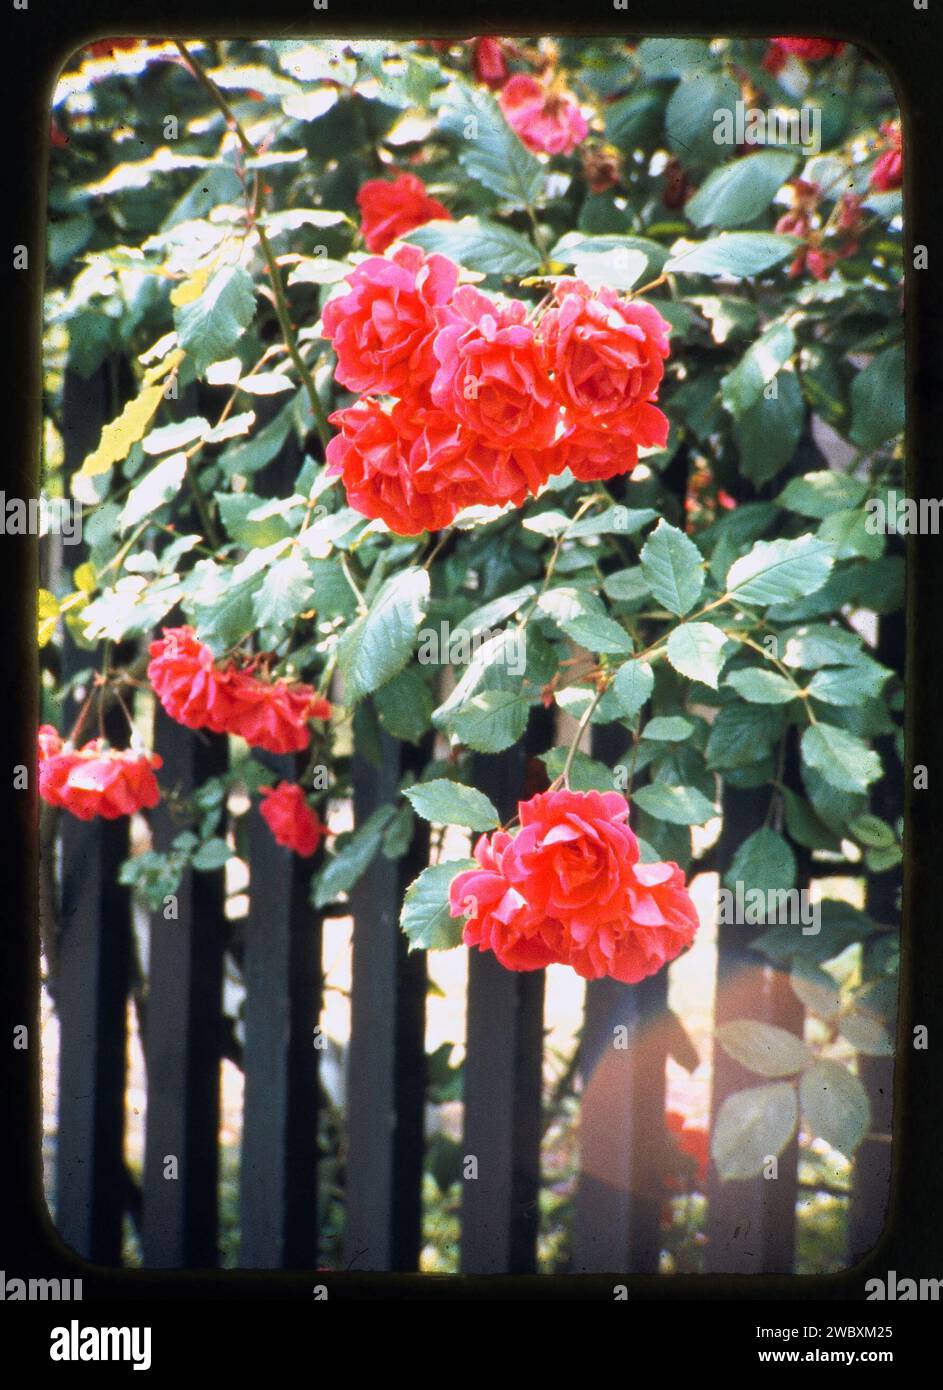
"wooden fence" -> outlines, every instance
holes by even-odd
[[[249,910],[236,936],[225,914],[224,870],[184,875],[176,921],[151,916],[145,978],[139,978],[129,892],[117,883],[118,867],[129,852],[129,822],[60,820],[58,932],[49,971],[60,1033],[55,1215],[64,1240],[92,1262],[120,1264],[125,1216],[138,1229],[145,1267],[210,1268],[219,1262],[220,1074],[224,1055],[242,1067],[245,1081],[239,1193],[240,1267],[312,1269],[320,1265],[318,1194],[319,1049],[313,1045],[322,1003],[322,922],[330,915],[353,916],[351,1016],[343,1138],[344,1268],[416,1271],[423,1242],[426,962],[422,952],[408,953],[397,919],[403,891],[429,859],[428,830],[422,826],[399,862],[378,857],[345,903],[315,912],[308,902],[309,864],[276,845],[254,806],[248,813]],[[662,1245],[660,1218],[666,1194],[665,1075],[673,1040],[665,971],[633,988],[607,980],[588,984],[579,1064],[581,1169],[575,1202],[569,1268],[574,1272],[657,1273]],[[469,956],[462,1154],[476,1157],[478,1177],[462,1186],[460,1268],[467,1273],[531,1273],[536,1271],[543,1126],[544,974],[507,972],[488,954]],[[722,1182],[710,1171],[704,1269],[715,1272],[790,1272],[795,1266],[798,1149],[795,1140],[781,1158],[778,1179]],[[745,947],[743,928],[719,928],[716,1017],[755,1017],[799,1030],[803,1009],[782,975]],[[186,730],[156,711],[155,746],[166,762],[161,780],[186,792],[226,768],[227,740]],[[554,743],[546,711],[536,709],[522,747],[476,760],[475,780],[505,816],[513,812],[531,758]],[[880,1230],[887,1201],[889,1145],[863,1146],[851,1199],[850,1256],[859,1258]],[[138,1183],[124,1162],[129,1002],[135,1000],[145,1051],[147,1095],[143,1176]],[[353,812],[357,824],[391,800],[417,751],[384,736],[379,763],[354,756]],[[754,791],[725,790],[717,868],[758,822]],[[82,412],[108,410],[87,385],[71,382],[75,398],[66,463],[77,466],[99,426]],[[225,951],[233,950],[245,985],[243,1046],[222,1009]],[[757,1080],[716,1049],[711,1116],[729,1093]],[[890,1066],[880,1061],[861,1068],[878,1124],[889,1125]],[[606,727],[594,734],[593,754],[609,763],[625,749]],[[166,848],[175,832],[164,803],[151,816],[155,848]],[[901,633],[895,617],[881,646],[888,660]],[[275,776],[294,776],[292,758],[270,758]],[[627,1028],[629,1047],[612,1047],[615,1026]],[[872,903],[886,921],[894,904]],[[87,665],[87,656],[66,652],[66,661]],[[807,884],[814,868],[807,859],[799,865]],[[167,1177],[169,1156],[177,1158],[176,1179]]]

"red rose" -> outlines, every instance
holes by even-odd
[[[491,37],[480,37],[473,40],[472,68],[475,78],[493,89],[501,88],[509,76],[509,71],[500,39]]]
[[[692,942],[699,924],[695,908],[686,888],[683,873],[676,863],[637,863],[629,867],[627,900],[623,916],[612,928],[598,927],[578,941],[575,934],[568,961],[580,975],[590,979],[609,976],[626,983],[634,983],[657,972]]]
[[[152,769],[162,766],[160,755],[108,748],[101,739],[93,740],[80,749],[69,749],[51,726],[42,726],[39,731],[39,795],[50,805],[64,809],[82,820],[90,820],[97,816],[112,819],[156,806],[161,797]]]
[[[438,429],[422,444],[422,429],[413,421],[412,407],[402,402],[391,411],[384,410],[377,400],[367,397],[330,415],[330,422],[339,430],[326,447],[329,472],[341,474],[349,504],[367,517],[382,519],[397,535],[414,535],[446,527],[467,502],[462,493],[457,494],[448,467],[460,451],[462,438],[457,424],[438,415]],[[422,486],[420,490],[413,472],[422,470]]]
[[[226,731],[243,738],[250,746],[259,747],[276,754],[303,751],[310,742],[309,720],[330,718],[331,704],[307,685],[279,680],[271,683],[237,671],[233,673],[234,708]]]
[[[789,37],[776,37],[771,40],[772,43],[806,61],[817,61],[836,56],[842,52],[845,46],[843,41],[815,38]]]
[[[694,1183],[697,1190],[703,1190],[707,1180],[709,1157],[709,1140],[706,1130],[698,1127],[688,1127],[684,1116],[674,1111],[668,1111],[665,1116],[667,1129],[675,1138],[681,1153],[694,1160],[695,1166]],[[673,1190],[679,1190],[677,1182],[672,1180],[668,1185]]]
[[[358,264],[348,275],[351,292],[326,303],[322,317],[324,336],[331,340],[338,359],[336,380],[353,391],[402,395],[407,389],[414,391],[434,376],[437,365],[431,344],[436,328],[435,309],[449,302],[457,282],[458,268],[446,258],[435,254],[427,258],[419,248],[403,244],[390,258],[372,257]]]
[[[367,249],[372,252],[382,253],[391,243],[418,226],[435,219],[452,219],[448,209],[427,194],[424,183],[415,174],[403,173],[394,180],[369,180],[361,186],[357,195],[357,202],[361,212],[361,229]]]
[[[667,441],[668,429],[668,418],[654,405],[642,405],[633,417],[631,430],[626,432],[616,428],[610,430],[583,425],[575,425],[565,433],[559,443],[565,464],[578,480],[586,482],[602,480],[630,473],[637,463],[639,447],[664,447]]]
[[[622,428],[625,432],[650,434],[657,428],[650,403],[655,399],[664,370],[663,359],[668,356],[670,327],[651,304],[618,297],[613,290],[603,289],[594,294],[582,281],[566,280],[556,286],[557,305],[546,312],[541,322],[546,365],[554,372],[554,384],[571,422]]]
[[[240,735],[251,745],[276,753],[304,750],[310,741],[309,718],[329,719],[332,706],[308,685],[280,680],[272,682],[257,678],[251,671],[238,669],[232,662],[219,669],[210,649],[196,638],[192,628],[164,629],[162,639],[151,643],[147,675],[164,709],[172,718],[190,728],[207,728],[214,732]]]
[[[889,147],[876,161],[871,172],[869,182],[871,187],[879,191],[892,191],[901,187],[903,179],[902,132],[899,122],[885,122],[881,129]]]
[[[482,836],[475,847],[475,857],[481,867],[458,874],[450,886],[450,909],[452,917],[469,914],[463,932],[463,941],[468,946],[478,946],[481,951],[491,950],[506,969],[523,971],[539,969],[561,958],[563,933],[559,924],[532,910],[519,892],[510,885],[501,868],[503,857],[513,849],[514,840],[506,832],[498,831],[492,837]]]
[[[235,711],[231,672],[217,670],[212,650],[197,639],[192,627],[164,629],[162,638],[151,643],[149,649],[151,659],[147,668],[147,676],[162,706],[171,718],[191,729],[207,728],[219,734],[228,730]]]
[[[559,419],[558,404],[542,363],[534,328],[526,322],[527,307],[517,299],[501,307],[469,285],[458,288],[448,309],[439,312],[444,325],[434,340],[434,352],[440,366],[431,386],[432,401],[478,434],[484,442],[500,448],[546,449],[553,442]]]
[[[303,857],[309,857],[314,853],[327,830],[317,814],[308,804],[302,789],[298,784],[282,781],[275,787],[263,787],[260,813],[272,831],[277,843],[286,847]]]
[[[627,824],[628,804],[618,792],[550,790],[519,804],[520,830],[514,838],[502,830],[479,841],[474,854],[481,868],[458,875],[449,893],[452,916],[472,912],[465,929],[465,943],[492,950],[511,969],[534,969],[550,960],[569,965],[587,979],[608,976],[632,984],[654,973],[691,943],[699,921],[677,864],[639,864],[638,842]]]
[[[570,154],[589,133],[589,126],[571,93],[564,90],[547,91],[533,76],[518,73],[506,82],[499,95],[499,104],[508,123],[528,149],[536,153]]]

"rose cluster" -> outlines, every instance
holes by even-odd
[[[299,784],[282,781],[275,787],[263,787],[260,813],[272,832],[277,843],[290,849],[302,857],[310,857],[316,850],[321,840],[329,832],[316,812],[311,808]]]
[[[598,480],[629,472],[638,460],[638,446],[665,445],[669,421],[654,404],[668,353],[669,326],[653,306],[571,278],[556,282],[550,307],[534,322],[522,300],[496,300],[468,284],[458,285],[459,268],[445,257],[402,244],[390,256],[365,258],[348,276],[350,291],[326,303],[321,324],[337,355],[336,379],[361,398],[329,417],[339,432],[327,446],[329,469],[342,477],[350,505],[405,536],[443,528],[466,506],[520,504],[568,466],[579,480]]]
[[[464,944],[493,952],[504,967],[514,970],[535,970],[553,963],[567,964],[588,980],[606,976],[632,984],[654,973],[692,943],[699,921],[677,863],[640,863],[638,842],[627,823],[629,805],[618,792],[577,792],[562,789],[540,793],[519,805],[520,830],[513,836],[503,829],[479,839],[474,852],[479,867],[458,874],[450,886],[451,916],[466,916]]]
[[[163,765],[159,755],[112,748],[102,739],[95,739],[78,749],[63,740],[54,726],[42,725],[38,733],[39,792],[42,799],[52,806],[64,809],[80,819],[87,821],[99,816],[109,820],[157,805],[160,795],[153,769]]]
[[[296,682],[262,679],[254,673],[252,663],[240,669],[232,660],[219,667],[210,649],[198,639],[192,629],[187,627],[164,629],[162,639],[151,643],[147,675],[162,705],[170,717],[189,728],[239,735],[250,745],[278,754],[305,750],[310,741],[309,719],[329,719],[331,704],[309,686]]]

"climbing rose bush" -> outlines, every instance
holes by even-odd
[[[63,809],[84,822],[99,817],[110,820],[156,806],[161,796],[153,770],[162,767],[160,755],[111,748],[104,739],[96,738],[79,748],[74,748],[70,742],[64,742],[53,727],[44,724],[39,731],[39,795],[51,806]]]

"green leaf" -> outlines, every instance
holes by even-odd
[[[729,149],[716,140],[718,114],[722,111],[731,119],[740,95],[739,87],[729,75],[708,71],[698,73],[692,80],[682,81],[676,87],[668,103],[665,114],[665,127],[669,148],[686,164],[715,164],[724,159]]]
[[[801,1039],[784,1029],[758,1020],[739,1019],[717,1027],[715,1035],[728,1055],[749,1070],[770,1078],[778,1078],[793,1075],[807,1067],[812,1062],[812,1055]]]
[[[486,89],[469,87],[455,80],[447,93],[447,106],[442,119],[442,128],[458,140],[458,161],[472,179],[489,189],[510,205],[520,207],[535,206],[543,193],[544,173],[540,162],[525,147],[507,123],[496,101]]]
[[[740,454],[740,470],[758,487],[763,486],[789,463],[795,453],[804,426],[806,409],[795,373],[784,368],[776,376],[776,396],[770,397],[762,391],[754,402],[734,420],[734,434]]]
[[[574,261],[574,274],[595,289],[608,288],[615,290],[629,291],[640,281],[647,272],[648,259],[643,251],[624,248],[617,248],[603,253],[582,255]]]
[[[869,784],[880,777],[882,768],[879,756],[860,739],[844,730],[832,725],[820,722],[807,728],[802,735],[801,750],[803,761],[820,774],[832,786],[842,791],[865,793]]]
[[[842,1036],[860,1053],[871,1056],[892,1056],[894,1051],[892,1040],[881,1023],[866,1014],[856,1012],[846,1015],[841,1021],[839,1027]]]
[[[896,844],[896,837],[893,828],[880,817],[867,813],[853,819],[849,825],[849,829],[859,843],[878,849],[888,849]]]
[[[375,692],[374,699],[377,715],[381,724],[393,737],[417,743],[429,729],[434,705],[434,698],[428,683],[415,665],[408,665]]]
[[[185,453],[177,453],[163,460],[145,475],[143,479],[132,488],[118,520],[119,531],[123,532],[143,520],[177,495],[186,475],[187,462]]]
[[[901,432],[905,424],[905,347],[901,344],[886,349],[875,357],[870,364],[857,374],[851,386],[852,420],[850,440],[860,448],[869,451],[875,449]]]
[[[798,697],[799,691],[795,684],[777,673],[760,667],[752,667],[731,672],[725,680],[724,684],[733,687],[741,697],[751,703],[760,704],[784,704]]]
[[[654,675],[651,667],[647,662],[635,659],[624,663],[617,671],[612,684],[612,690],[625,716],[630,718],[636,715],[650,696],[654,687]]]
[[[587,614],[564,620],[558,620],[560,628],[578,644],[593,652],[608,654],[624,655],[633,651],[633,642],[631,637],[619,623],[605,615]]]
[[[871,1122],[870,1104],[862,1083],[843,1065],[827,1060],[819,1062],[805,1073],[800,1081],[799,1093],[804,1120],[810,1131],[850,1158],[869,1129]]]
[[[198,376],[202,376],[209,365],[230,355],[234,346],[251,322],[255,311],[255,293],[252,278],[241,266],[224,266],[214,274],[200,296],[191,303],[175,308],[174,319],[180,345],[192,359]]]
[[[791,479],[777,500],[781,506],[805,516],[822,519],[836,512],[855,507],[863,500],[867,492],[867,486],[853,477],[830,470],[822,470]]]
[[[483,831],[496,828],[500,823],[498,812],[486,795],[476,789],[445,778],[415,784],[404,792],[418,814],[425,819],[441,824],[463,826],[473,831]]]
[[[647,739],[658,742],[678,742],[686,740],[694,731],[694,725],[685,718],[678,716],[660,716],[652,719],[645,725],[641,737]]]
[[[225,840],[218,838],[213,838],[204,842],[192,857],[192,864],[195,869],[206,871],[222,868],[232,856],[233,852]]]
[[[782,730],[782,715],[777,707],[744,704],[738,700],[721,707],[712,725],[706,748],[707,768],[723,770],[747,767],[766,755]]]
[[[338,661],[345,683],[345,699],[351,704],[380,687],[403,668],[409,659],[428,604],[430,585],[428,572],[418,567],[409,567],[383,583],[368,613],[360,617],[342,636],[338,649]]]
[[[449,908],[449,893],[452,881],[462,872],[475,867],[475,861],[465,859],[434,865],[425,869],[406,891],[399,922],[410,943],[410,949],[447,950],[457,947],[462,943],[463,922],[461,917],[452,917]]]
[[[662,519],[643,547],[640,558],[643,574],[654,598],[671,612],[682,616],[692,608],[701,594],[704,584],[703,558],[695,543],[681,531]]]
[[[612,791],[614,787],[613,772],[604,764],[578,751],[570,766],[569,785],[574,791]],[[552,781],[561,775],[569,752],[568,747],[558,747],[545,754],[539,755],[546,768],[548,778]]]
[[[181,450],[198,439],[202,439],[209,430],[208,421],[202,417],[191,418],[152,430],[141,440],[141,446],[145,453],[155,455]]]
[[[320,908],[333,901],[339,893],[350,892],[380,850],[383,834],[396,813],[392,805],[382,806],[348,837],[322,870],[312,881],[312,905]]]
[[[588,235],[578,231],[570,231],[559,239],[549,253],[549,260],[569,265],[594,257],[603,256],[613,251],[641,252],[647,257],[646,275],[654,278],[662,270],[667,254],[662,246],[650,239],[620,234]]]
[[[297,528],[292,526],[281,513],[270,509],[265,498],[250,492],[238,493],[216,492],[214,496],[224,528],[229,539],[248,549],[269,545],[294,533]]]
[[[456,221],[435,220],[411,231],[403,239],[419,246],[428,253],[439,253],[472,270],[488,274],[519,276],[526,275],[540,264],[540,256],[529,239],[505,225],[474,216],[468,216]]]
[[[654,782],[636,789],[633,794],[633,800],[644,811],[656,819],[679,825],[701,825],[716,815],[715,806],[694,786],[673,786],[663,782]]]
[[[267,572],[261,586],[253,597],[253,607],[258,624],[263,628],[274,628],[292,622],[303,612],[312,606],[314,590],[308,565],[295,550],[282,559],[276,562]]]
[[[449,727],[463,745],[479,752],[499,752],[509,747],[522,736],[527,724],[529,709],[527,701],[520,693],[509,690],[483,690],[472,697],[466,705],[449,715]]]
[[[724,664],[723,650],[728,640],[722,630],[708,622],[683,623],[672,630],[668,638],[667,655],[672,666],[682,675],[717,690],[719,674]]]
[[[734,227],[753,221],[770,206],[776,193],[789,177],[796,165],[796,157],[789,152],[766,150],[727,163],[712,172],[685,206],[685,214],[695,226]]]
[[[745,891],[756,890],[767,894],[793,889],[796,879],[796,861],[792,849],[782,835],[768,827],[761,827],[746,838],[739,847],[723,880],[726,887],[734,891],[738,882],[743,884]]]
[[[856,706],[878,696],[891,673],[874,662],[864,660],[855,666],[827,669],[816,672],[808,686],[809,693],[817,699],[836,706]]]
[[[796,995],[810,1012],[827,1021],[834,1019],[841,1009],[841,991],[833,978],[813,962],[799,958],[793,962],[790,978],[791,987]]]
[[[795,1087],[788,1083],[778,1082],[767,1086],[746,1089],[727,1097],[717,1114],[711,1141],[711,1153],[722,1180],[754,1178],[761,1173],[768,1158],[779,1155],[794,1135],[799,1117]]]
[[[742,602],[761,606],[786,602],[813,594],[824,584],[832,569],[834,560],[830,547],[809,534],[790,540],[779,538],[770,542],[758,540],[747,554],[733,564],[727,574],[725,584],[727,593]]]
[[[858,659],[863,642],[859,635],[839,626],[823,623],[800,626],[783,635],[784,643],[781,661],[787,666],[809,670],[832,665],[851,665]]]
[[[868,513],[862,509],[848,509],[833,513],[822,521],[817,534],[818,538],[830,545],[837,560],[861,557],[872,561],[880,558],[885,548],[885,538],[882,533],[869,530]]]
[[[603,579],[603,590],[610,599],[619,603],[636,603],[644,600],[649,592],[640,566],[632,566],[612,573]]]
[[[680,251],[669,258],[664,265],[665,272],[746,278],[763,273],[795,253],[800,243],[796,238],[771,233],[749,232],[735,232],[724,234]]]
[[[772,323],[746,351],[736,366],[721,379],[721,399],[726,410],[737,420],[763,397],[763,393],[794,353],[796,345],[793,329],[788,322],[780,320]]]
[[[818,816],[810,804],[788,787],[784,787],[780,789],[784,800],[786,827],[792,840],[808,849],[823,849],[837,852],[840,848],[840,840]]]

